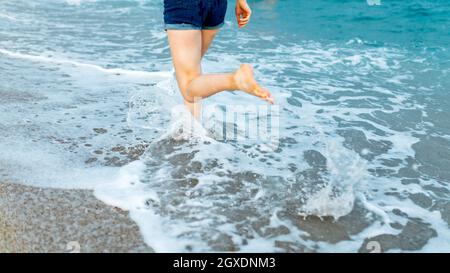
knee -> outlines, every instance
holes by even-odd
[[[192,70],[188,69],[180,72],[177,72],[177,76],[180,90],[183,96],[184,100],[191,103],[195,100],[193,95],[189,93],[189,86],[194,79],[198,77],[201,73],[197,70],[192,69]]]
[[[186,91],[187,92],[182,92],[182,94],[184,101],[189,103],[193,103],[195,102],[195,98]]]
[[[184,69],[178,73],[176,74],[182,79],[186,86],[190,84],[190,82],[191,82],[201,74],[199,70],[197,69]]]

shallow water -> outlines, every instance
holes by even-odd
[[[320,251],[376,251],[378,246],[384,251],[450,251],[450,112],[449,87],[450,5],[445,1],[381,1],[381,6],[371,6],[365,1],[251,1],[255,15],[250,26],[242,31],[235,28],[230,4],[225,26],[204,61],[203,68],[206,72],[232,71],[243,61],[254,64],[258,78],[272,91],[277,101],[278,141],[274,146],[265,139],[248,139],[242,136],[243,115],[225,123],[226,134],[235,127],[241,139],[223,139],[221,117],[231,105],[265,105],[250,96],[238,93],[222,93],[205,101],[203,125],[186,126],[187,115],[178,106],[181,99],[173,79],[168,47],[162,25],[162,6],[160,1],[84,1],[0,1],[0,180],[50,187],[93,189],[99,200],[128,210],[138,224],[147,243],[157,251]],[[260,111],[260,118],[271,115]]]

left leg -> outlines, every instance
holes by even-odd
[[[189,84],[192,80],[201,74],[202,35],[200,30],[167,30],[168,38],[169,43],[178,86],[183,96],[185,105],[196,118],[198,118],[200,113],[199,104],[194,102],[194,98],[189,96],[186,91]]]
[[[228,90],[235,90],[239,88],[234,79],[235,73],[213,74],[202,74],[201,70],[202,38],[202,34],[200,30],[167,30],[173,63],[175,68],[177,81],[185,101],[192,104],[196,98],[206,98],[218,92]],[[208,42],[204,44],[208,47]]]
[[[176,72],[177,81],[187,106],[191,111],[194,116],[198,117],[198,112],[190,107],[195,105],[195,100],[205,98],[222,91],[231,90],[241,90],[273,103],[273,100],[269,91],[259,85],[253,77],[253,70],[251,66],[247,64],[243,64],[239,69],[232,73],[216,74],[201,74],[201,64],[202,52],[205,52],[209,46],[215,33],[211,32],[208,38],[203,42],[201,30],[167,30],[168,36],[173,61]]]
[[[220,29],[212,29],[210,30],[202,30],[201,33],[202,46],[201,49],[201,57],[202,59],[207,52],[210,47],[210,46],[219,30]],[[184,103],[186,106],[190,111],[196,118],[199,118],[201,111],[201,100],[192,102],[185,100]]]

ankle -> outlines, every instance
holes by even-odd
[[[229,79],[229,84],[231,88],[231,90],[238,90],[239,88],[237,82],[236,75],[238,70],[234,71],[234,72],[230,74]]]

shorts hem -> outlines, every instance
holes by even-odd
[[[224,24],[224,22],[223,22],[218,25],[214,26],[199,26],[187,23],[180,23],[166,24],[165,23],[164,28],[167,32],[167,30],[212,30],[221,28]]]
[[[164,29],[167,30],[201,30],[202,28],[202,27],[191,24],[185,23],[176,23],[174,24],[165,24]]]
[[[203,26],[202,29],[207,30],[212,30],[222,28],[224,26],[224,22],[220,23],[219,25],[213,26]]]

